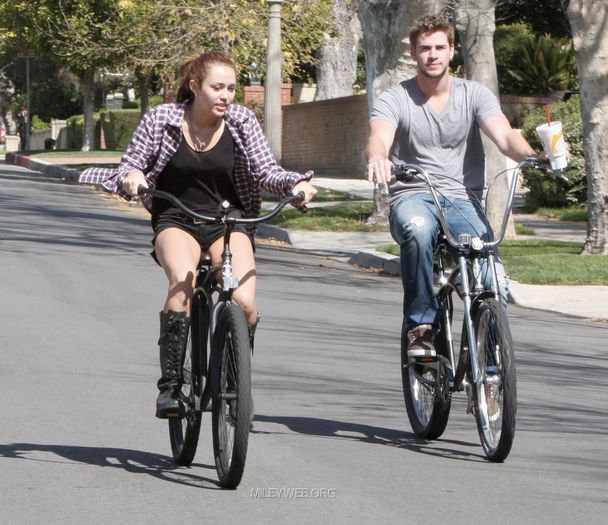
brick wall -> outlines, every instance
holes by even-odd
[[[243,89],[243,104],[248,107],[258,105],[264,106],[265,88],[261,86],[245,86]],[[293,102],[292,96],[293,86],[291,83],[283,83],[281,86],[281,105],[287,105]]]
[[[358,95],[342,98],[283,106],[282,158],[281,163],[284,168],[302,172],[311,169],[318,175],[350,178],[354,177],[358,178],[363,177],[365,162],[365,148],[367,139],[368,121],[367,95]]]

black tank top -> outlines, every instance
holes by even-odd
[[[224,125],[224,130],[218,142],[212,149],[202,152],[194,151],[183,137],[177,150],[172,158],[164,168],[157,180],[157,189],[173,194],[192,210],[209,215],[217,215],[220,203],[226,200],[231,203],[231,208],[243,210],[243,207],[237,195],[234,180],[234,141],[227,127]],[[162,215],[178,215],[183,213],[166,200],[154,198],[152,206],[152,219],[154,223]]]

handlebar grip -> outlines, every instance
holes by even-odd
[[[146,189],[147,191],[149,188],[143,185],[139,185],[137,189],[137,193],[138,195],[142,195],[146,193]]]
[[[300,191],[292,196],[296,197],[292,200],[292,204],[302,213],[307,213],[309,208],[305,205],[301,204],[298,204],[304,200],[306,196],[304,191]]]
[[[392,166],[391,172],[396,179],[401,182],[408,183],[415,181],[417,178],[418,173],[414,170],[406,167],[402,165],[397,164]]]

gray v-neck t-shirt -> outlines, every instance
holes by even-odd
[[[414,77],[385,91],[377,98],[370,116],[370,120],[381,120],[390,122],[397,128],[393,145],[389,154],[389,160],[394,163],[404,162],[418,164],[432,176],[437,188],[445,195],[458,198],[470,198],[470,193],[480,200],[483,194],[485,185],[485,157],[479,127],[486,118],[503,114],[497,98],[488,88],[476,82],[450,76],[451,83],[448,103],[443,111],[437,113],[427,102]],[[426,191],[426,186],[420,182],[406,184],[394,181],[389,184],[389,200],[391,204],[407,193]]]

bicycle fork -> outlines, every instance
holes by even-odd
[[[467,339],[469,346],[469,355],[471,367],[471,385],[466,379],[466,374],[464,379],[468,400],[467,413],[474,413],[475,404],[473,390],[478,394],[477,398],[481,412],[485,414],[487,409],[486,404],[486,398],[481,388],[485,386],[485,374],[480,370],[477,341],[472,317],[473,297],[484,292],[482,270],[479,257],[473,258],[472,265],[474,284],[472,289],[466,269],[466,259],[462,254],[459,258],[459,266],[461,274],[464,309],[464,321],[467,333]],[[491,252],[488,257],[486,271],[490,271],[491,294],[498,299],[500,295],[494,261],[494,257]],[[486,420],[484,427],[488,424]]]
[[[472,298],[473,294],[469,277],[465,255],[459,255],[458,260],[461,282],[461,291],[464,308],[464,327],[466,331],[469,350],[469,356],[471,367],[471,384],[469,384],[466,372],[463,381],[468,400],[467,411],[468,414],[473,413],[474,404],[473,389],[478,387],[482,379],[479,367],[477,351],[477,342],[473,324],[472,311]],[[473,266],[473,274],[475,281],[475,289],[474,293],[478,293],[479,289],[483,289],[481,282],[481,270],[478,258],[475,258]]]

